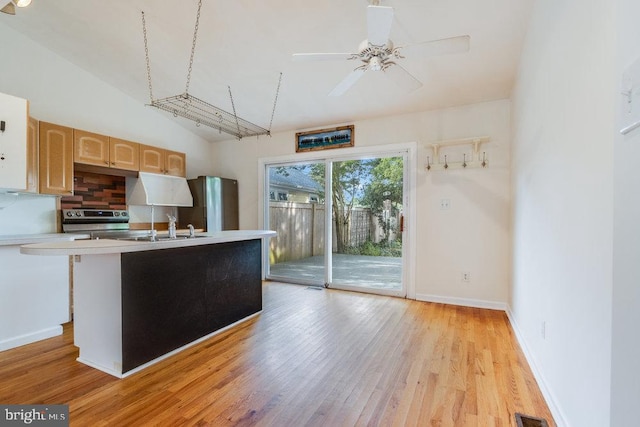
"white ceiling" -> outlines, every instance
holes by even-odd
[[[357,52],[359,43],[367,37],[366,0],[282,0],[260,1],[238,0],[204,0],[203,4],[189,94],[231,112],[230,87],[238,116],[265,128],[269,127],[279,74],[284,73],[271,132],[307,129],[380,116],[436,109],[509,97],[533,0],[382,0],[381,5],[394,7],[395,16],[390,38],[396,46],[466,34],[470,36],[470,52],[422,58],[407,51],[399,63],[425,85],[412,93],[404,93],[382,72],[367,72],[350,90],[340,97],[327,97],[328,93],[358,64],[353,61],[292,62],[292,53],[317,52]],[[141,11],[145,12],[152,75],[153,95],[155,99],[184,93],[198,0],[34,0],[28,8],[18,9],[15,16],[0,14],[0,23],[6,24],[145,104],[149,101],[141,16]],[[206,127],[196,128],[193,122],[177,118],[184,126],[212,141],[233,138]]]

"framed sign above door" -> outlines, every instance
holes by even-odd
[[[300,152],[320,150],[331,148],[351,147],[354,146],[354,125],[348,125],[339,127],[296,133],[296,152]]]

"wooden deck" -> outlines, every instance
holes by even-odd
[[[412,301],[402,299],[332,290],[317,290],[295,285],[264,283],[264,311],[259,316],[127,378],[120,380],[76,362],[77,350],[72,343],[72,324],[66,325],[64,335],[0,353],[0,402],[4,404],[69,404],[71,426],[224,425],[307,426],[395,425],[402,426],[515,426],[514,412],[546,418],[550,426],[555,425],[503,312]]]

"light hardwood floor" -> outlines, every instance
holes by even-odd
[[[264,283],[264,310],[259,316],[131,376],[120,380],[76,362],[77,350],[72,343],[72,325],[65,325],[64,335],[0,353],[0,404],[69,404],[71,426],[222,425],[310,426],[392,425],[409,426],[515,426],[514,412],[545,418],[551,427],[555,425],[503,312],[412,301],[402,299],[330,290],[315,290],[300,286],[277,283]]]

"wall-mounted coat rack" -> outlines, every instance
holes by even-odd
[[[490,138],[486,136],[482,137],[478,137],[450,140],[445,140],[427,144],[427,148],[431,148],[431,153],[427,155],[425,167],[426,171],[455,169],[482,168],[488,167],[488,159],[485,151],[480,148],[483,143],[489,142]],[[465,146],[469,146],[471,150],[468,154],[466,149],[462,152],[447,149],[457,146]]]

